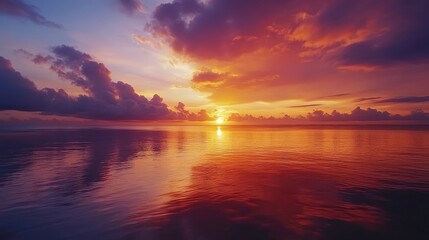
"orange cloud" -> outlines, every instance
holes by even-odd
[[[194,62],[204,73],[199,72],[194,74],[192,85],[195,89],[210,93],[209,99],[220,104],[236,104],[260,101],[270,102],[286,100],[313,100],[318,96],[327,96],[342,92],[367,95],[373,93],[380,93],[384,95],[397,95],[399,91],[407,91],[407,95],[425,94],[415,87],[403,88],[404,82],[401,78],[428,86],[424,81],[427,72],[415,72],[412,67],[402,67],[406,64],[429,64],[429,33],[427,25],[428,16],[424,10],[429,10],[425,1],[417,1],[415,5],[405,3],[399,0],[376,2],[367,0],[361,1],[323,0],[301,1],[284,1],[276,0],[267,2],[240,0],[231,1],[221,0],[203,1],[176,0],[170,3],[160,4],[154,12],[149,28],[155,36],[161,37],[175,52]],[[337,103],[352,107],[344,100],[338,99]]]

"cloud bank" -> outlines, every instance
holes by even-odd
[[[70,96],[62,89],[57,90],[50,88],[37,89],[34,83],[23,76],[13,68],[11,62],[0,56],[0,110],[14,110],[40,112],[47,114],[70,116],[91,119],[116,120],[172,120],[176,119],[187,120],[209,120],[210,118],[206,112],[192,113],[186,110],[183,103],[179,103],[176,111],[170,110],[161,97],[156,94],[150,99],[136,93],[132,86],[121,81],[113,82],[110,76],[110,72],[103,63],[97,62],[88,54],[81,52],[70,46],[63,45],[52,48],[53,56],[47,56],[35,55],[33,59],[34,63],[47,63],[54,72],[60,77],[83,89],[87,95],[80,95],[76,97]]]
[[[349,113],[341,113],[335,110],[330,113],[327,113],[321,110],[315,110],[305,116],[292,117],[285,115],[279,118],[271,117],[265,117],[261,116],[257,117],[247,114],[243,115],[235,113],[230,116],[228,120],[231,121],[235,121],[239,122],[244,121],[288,121],[303,122],[307,121],[326,122],[336,122],[340,121],[344,122],[351,121],[429,121],[429,113],[425,112],[421,110],[417,110],[413,111],[407,115],[392,114],[392,113],[385,111],[380,111],[376,109],[370,108],[364,109],[357,107]]]

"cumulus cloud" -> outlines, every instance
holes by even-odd
[[[180,101],[177,105],[177,106],[174,107],[176,111],[176,116],[175,114],[176,119],[184,120],[197,121],[203,121],[210,120],[211,118],[208,114],[206,110],[200,110],[199,112],[195,113],[185,109],[185,104],[181,102]]]
[[[0,56],[0,79],[1,83],[0,92],[0,110],[12,110],[33,111],[37,111],[42,109],[46,107],[45,103],[48,98],[52,95],[54,95],[52,99],[57,99],[56,96],[61,99],[62,92],[51,91],[51,89],[41,90],[37,90],[35,84],[29,80],[25,78],[18,72],[14,70],[10,61]]]
[[[285,114],[283,117],[277,118],[271,117],[267,118],[262,116],[256,117],[252,115],[242,115],[235,113],[230,116],[228,120],[231,121],[290,121],[297,123],[298,122],[314,121],[318,122],[355,121],[390,121],[394,120],[399,121],[429,121],[429,113],[425,112],[421,110],[417,110],[413,111],[406,115],[393,114],[389,112],[385,111],[380,111],[376,109],[370,108],[364,109],[357,107],[349,113],[341,113],[335,110],[330,113],[325,112],[321,110],[315,110],[309,113],[305,116],[291,117]]]
[[[306,117],[308,120],[317,121],[370,121],[393,120],[395,116],[386,111],[379,111],[375,109],[369,108],[365,110],[357,106],[350,114],[346,113],[341,113],[335,110],[330,114],[320,110],[313,111],[312,113],[308,113]]]
[[[27,4],[21,0],[4,0],[0,1],[0,14],[3,14],[18,17],[27,19],[37,24],[56,28],[60,28],[62,27],[58,24],[54,22],[48,20],[38,12],[38,10],[35,6]]]
[[[103,63],[97,62],[88,54],[81,52],[70,46],[62,45],[52,48],[53,56],[49,56],[44,63],[50,64],[50,68],[62,78],[83,89],[87,95],[80,95],[76,97],[70,96],[62,89],[56,90],[49,88],[37,89],[33,82],[23,76],[13,68],[10,61],[2,57],[0,59],[0,110],[10,110],[33,111],[44,113],[93,119],[118,120],[166,120],[170,119],[197,120],[209,120],[210,118],[204,111],[197,114],[186,111],[182,103],[178,112],[170,110],[161,97],[156,94],[150,99],[136,93],[132,86],[121,81],[113,82],[110,76],[110,72]]]

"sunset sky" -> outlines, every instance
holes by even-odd
[[[351,116],[369,116],[364,120],[399,119],[391,116],[413,116],[411,120],[429,119],[429,0],[383,0],[379,1],[361,0],[265,0],[141,0],[81,0],[65,1],[43,0],[1,0],[0,5],[0,111],[0,118],[41,115],[111,120],[158,120],[169,119],[192,120],[208,120],[212,116],[258,116],[282,118],[286,114],[292,117],[317,115],[319,110],[329,114],[330,118],[346,119]]]

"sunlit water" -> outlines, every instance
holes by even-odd
[[[428,128],[412,127],[218,127],[214,126],[190,127],[151,127],[129,130],[120,129],[66,130],[37,130],[0,133],[0,239],[425,239],[429,239],[429,132]]]

